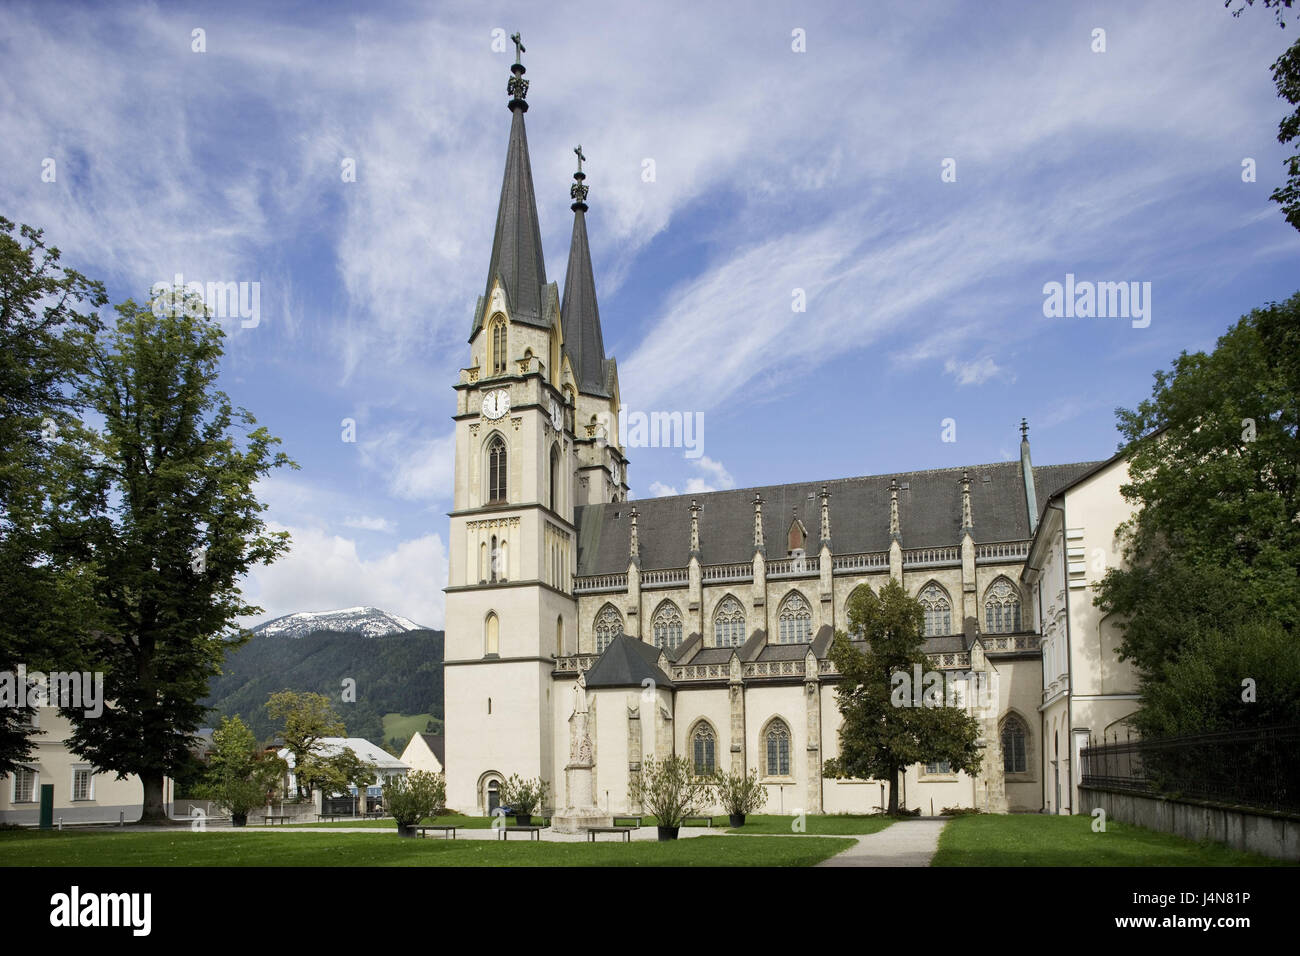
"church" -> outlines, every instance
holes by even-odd
[[[1024,421],[1018,461],[630,501],[627,457],[612,423],[622,407],[616,361],[605,353],[586,223],[588,193],[580,150],[571,190],[573,226],[563,290],[547,280],[525,126],[528,85],[518,51],[507,86],[510,130],[491,257],[469,331],[469,360],[456,385],[454,503],[450,514],[445,659],[445,759],[448,806],[469,814],[490,814],[512,773],[549,783],[548,808],[585,808],[593,814],[638,813],[629,788],[647,757],[687,756],[698,772],[755,769],[769,796],[764,812],[871,812],[889,799],[882,781],[825,779],[821,769],[838,748],[837,672],[828,652],[836,631],[848,631],[846,604],[855,590],[898,580],[925,608],[926,655],[982,723],[983,769],[972,777],[940,763],[907,768],[899,804],[927,815],[957,806],[992,811],[1075,813],[1080,751],[1088,739],[1114,733],[1138,704],[1136,675],[1114,655],[1119,631],[1092,604],[1092,588],[1117,553],[1116,526],[1132,512],[1118,492],[1127,474],[1124,459],[1034,466]]]

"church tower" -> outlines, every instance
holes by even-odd
[[[469,341],[470,361],[457,383],[455,486],[449,533],[449,576],[446,591],[445,700],[448,805],[467,813],[490,813],[497,802],[501,782],[512,774],[545,779],[555,794],[552,683],[555,657],[577,650],[577,608],[572,589],[576,558],[574,511],[579,460],[574,420],[581,383],[565,361],[562,312],[556,284],[547,282],[524,121],[528,83],[519,55],[525,51],[516,33],[517,56],[507,88],[512,121],[486,288],[476,304]],[[596,440],[581,428],[584,448]]]

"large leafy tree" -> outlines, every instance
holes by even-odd
[[[1277,139],[1283,146],[1300,141],[1300,39],[1296,40],[1271,66],[1272,76],[1279,96],[1295,109],[1280,121]],[[1286,159],[1287,181],[1273,191],[1270,198],[1281,205],[1286,219],[1295,229],[1300,229],[1300,151]],[[1261,6],[1273,10],[1279,27],[1286,28],[1285,11],[1291,10],[1294,0],[1261,0]],[[1235,3],[1242,3],[1232,13],[1239,17],[1246,7],[1254,4],[1255,0],[1225,0],[1225,6],[1231,7]]]
[[[330,699],[323,694],[285,690],[271,695],[266,704],[266,710],[272,720],[283,722],[279,734],[286,748],[293,757],[298,793],[302,795],[305,787],[308,793],[317,776],[321,758],[313,752],[321,738],[342,736],[345,732],[344,722],[334,710]]]
[[[71,429],[86,457],[82,481],[99,506],[84,519],[79,532],[97,566],[96,601],[101,610],[100,629],[87,640],[88,651],[105,674],[105,692],[110,704],[97,720],[71,710],[73,750],[102,769],[140,776],[144,791],[143,822],[165,821],[163,778],[186,763],[188,750],[206,712],[201,702],[228,649],[247,639],[236,619],[261,612],[244,600],[238,583],[254,564],[268,564],[288,548],[288,534],[267,531],[253,486],[272,469],[293,463],[275,448],[278,443],[245,409],[235,409],[217,384],[224,333],[193,297],[175,308],[129,301],[117,307],[117,326],[102,336],[82,399],[103,425]]]
[[[100,324],[96,310],[107,302],[102,285],[60,265],[60,250],[46,245],[41,231],[0,218],[0,609],[0,670],[15,675],[19,664],[44,671],[73,667],[78,659],[73,635],[93,622],[92,573],[63,532],[66,514],[83,512],[86,504],[77,500],[78,488],[65,480],[76,461],[75,448],[62,440],[78,416],[76,386],[89,369],[94,336]],[[0,776],[8,773],[31,756],[30,708],[0,707]]]
[[[1124,622],[1120,656],[1133,660],[1145,680],[1157,679],[1195,630],[1228,625],[1243,619],[1262,618],[1292,632],[1300,615],[1300,296],[1250,312],[1222,335],[1212,353],[1182,353],[1169,371],[1157,371],[1152,396],[1132,410],[1117,410],[1130,478],[1121,493],[1139,509],[1120,529],[1126,565],[1109,570],[1098,589],[1097,604]]]
[[[983,758],[979,747],[980,723],[962,708],[943,700],[922,706],[910,706],[911,694],[905,706],[896,706],[894,674],[912,676],[918,666],[923,674],[932,668],[923,649],[924,610],[897,582],[890,579],[878,596],[867,588],[856,589],[847,606],[850,631],[865,636],[866,650],[857,650],[844,632],[837,632],[829,654],[843,678],[837,689],[837,703],[844,720],[839,733],[839,756],[824,763],[824,776],[889,781],[888,813],[899,812],[898,789],[899,773],[910,764],[946,760],[956,772],[978,773]]]

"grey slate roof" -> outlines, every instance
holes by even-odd
[[[889,479],[898,480],[901,544],[906,549],[956,545],[961,541],[961,467],[761,487],[578,507],[578,575],[624,572],[628,567],[630,510],[636,504],[642,569],[684,568],[689,562],[689,506],[693,497],[700,503],[701,564],[747,563],[753,558],[753,499],[756,492],[762,496],[765,548],[768,559],[786,558],[786,535],[795,511],[808,529],[807,554],[816,555],[820,549],[820,489],[824,484],[832,496],[829,504],[833,551],[838,554],[888,551],[889,545]],[[1020,460],[970,466],[973,536],[977,543],[1026,540],[1031,536]],[[1045,505],[1054,492],[1098,463],[1084,462],[1033,467],[1037,500]]]
[[[585,203],[574,203],[574,223],[561,309],[564,338],[563,348],[572,365],[580,393],[609,398],[611,394],[609,385],[610,371],[605,355],[585,220]]]
[[[503,284],[512,321],[548,328],[546,305],[546,277],[539,225],[522,109],[514,109],[491,258],[484,295],[476,309],[470,340],[483,324],[483,310],[495,279],[499,277]]]
[[[586,673],[585,682],[588,688],[642,687],[644,680],[649,679],[657,686],[672,688],[673,684],[670,678],[657,666],[660,650],[643,641],[624,635],[620,635],[612,639],[609,645]]]
[[[445,767],[445,736],[426,733],[422,733],[421,735],[425,743],[433,753],[441,764]]]

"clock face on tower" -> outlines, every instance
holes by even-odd
[[[482,415],[489,420],[497,420],[508,414],[510,407],[510,399],[508,391],[504,389],[495,389],[485,394],[482,404]]]
[[[550,404],[550,414],[552,424],[556,431],[562,431],[563,421],[562,409],[555,399],[551,399]]]

